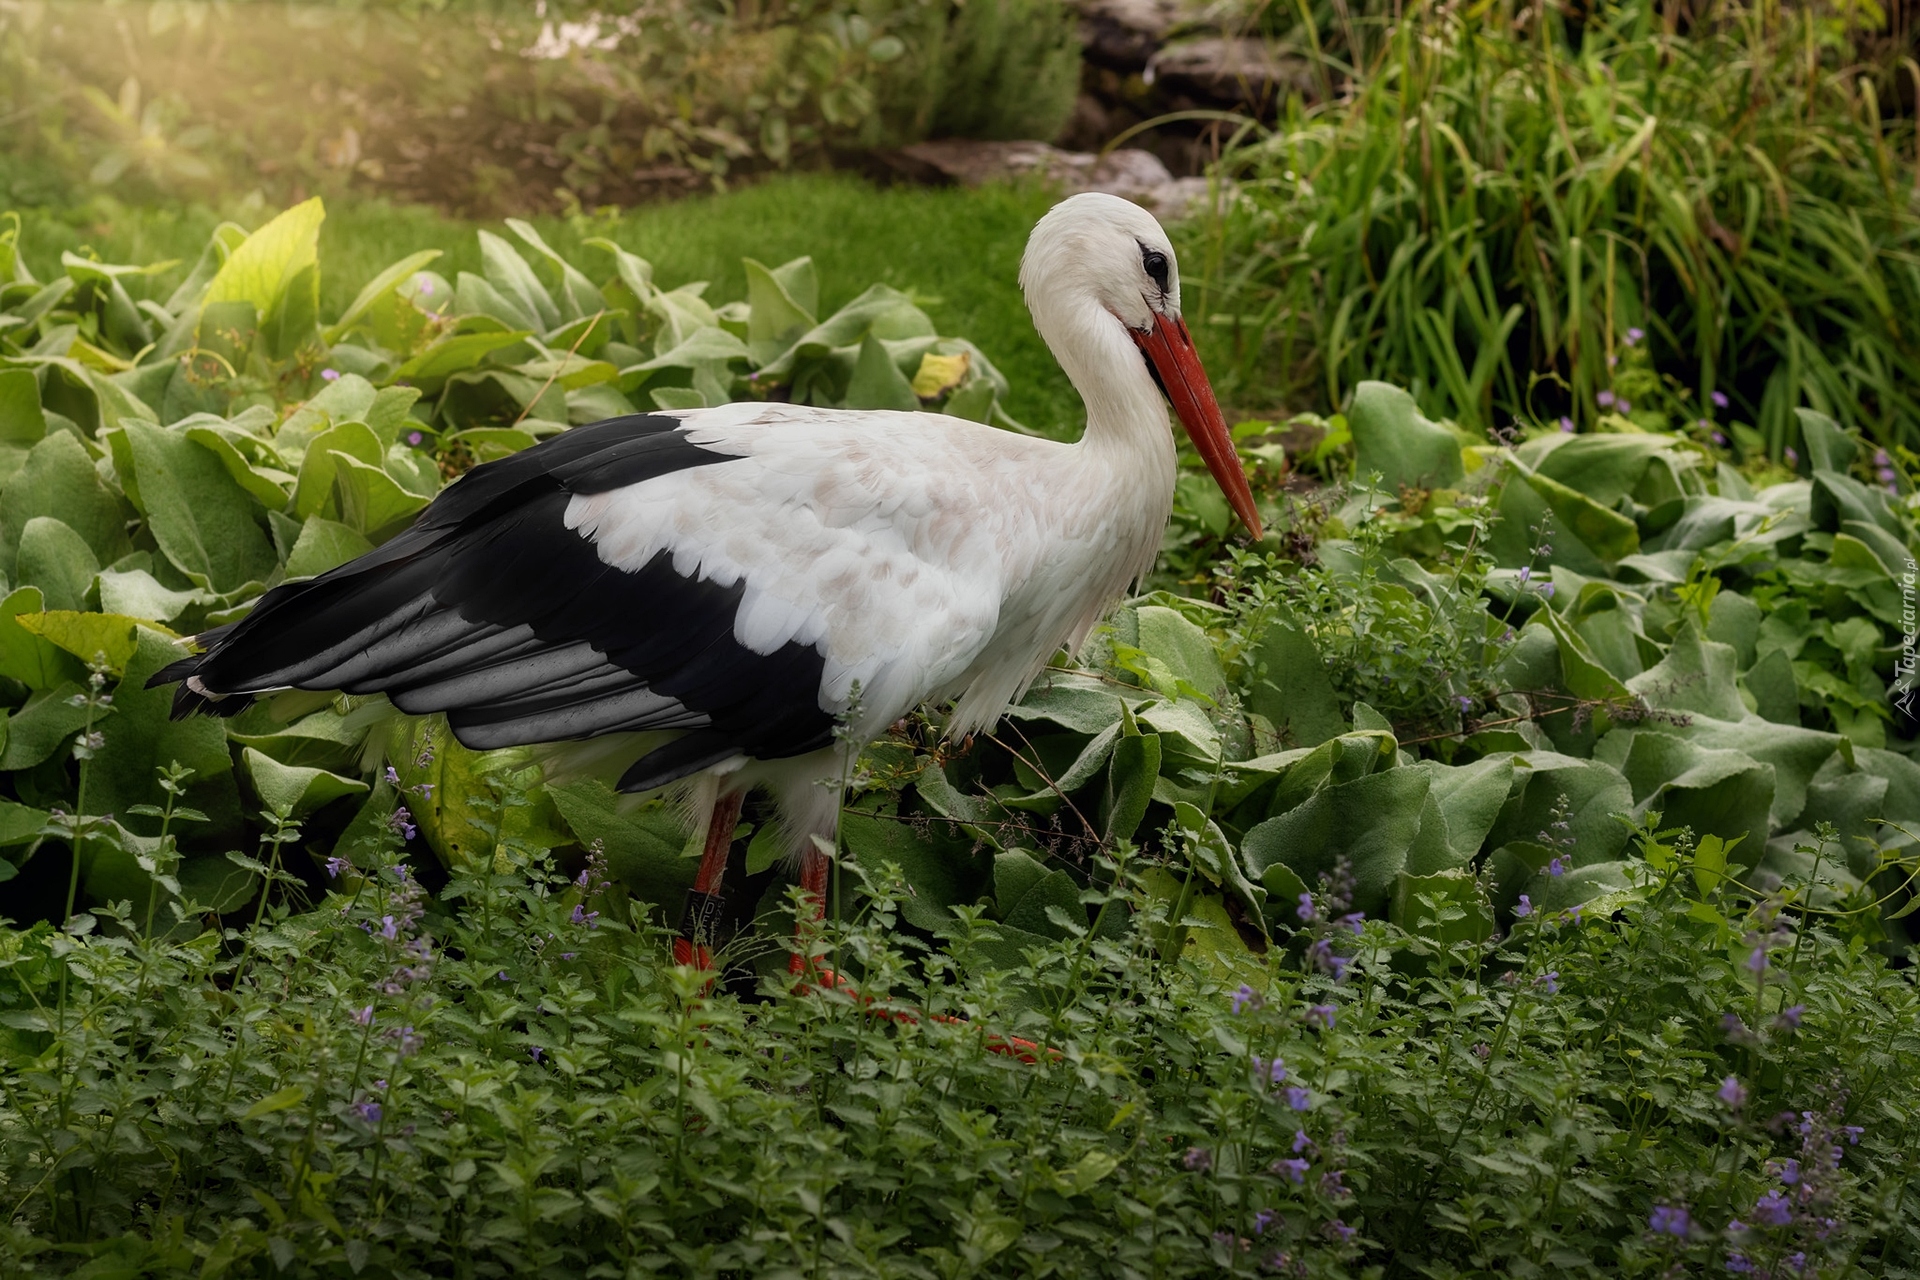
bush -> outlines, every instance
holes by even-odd
[[[612,203],[723,182],[732,174],[819,163],[841,151],[915,141],[932,129],[977,136],[1050,138],[1064,123],[1077,84],[1078,54],[1071,14],[1059,0],[1009,0],[961,5],[945,0],[875,0],[849,5],[596,4],[563,0],[540,6],[456,0],[451,3],[185,6],[168,3],[17,6],[0,15],[0,113],[15,122],[9,164],[29,193],[42,193],[48,167],[133,195],[203,196],[263,186],[278,198],[357,190],[485,213]]]
[[[1368,20],[1340,28],[1352,66],[1346,92],[1308,108],[1295,99],[1273,126],[1250,131],[1222,163],[1246,196],[1205,232],[1215,292],[1202,305],[1232,329],[1246,396],[1274,396],[1299,408],[1338,408],[1362,378],[1383,378],[1411,388],[1424,411],[1474,429],[1567,418],[1586,426],[1623,401],[1646,428],[1754,423],[1774,457],[1797,440],[1796,406],[1812,407],[1890,446],[1920,442],[1920,406],[1902,374],[1920,357],[1907,317],[1920,308],[1909,260],[1920,240],[1912,205],[1914,128],[1896,109],[1898,47],[1863,66],[1854,50],[1871,15],[1857,6],[1714,6],[1691,17],[1638,0],[1577,7],[1503,3],[1464,12],[1415,6],[1382,32]],[[1346,67],[1329,58],[1328,83]]]

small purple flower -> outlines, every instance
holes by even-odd
[[[1766,950],[1762,947],[1757,947],[1752,951],[1744,966],[1752,973],[1761,974],[1765,972],[1769,966]]]
[[[1859,1140],[1864,1133],[1864,1126],[1841,1126],[1840,1131],[1850,1146],[1858,1145]]]
[[[1727,443],[1727,439],[1724,434],[1716,430],[1712,434],[1712,440],[1714,444],[1724,447]]]
[[[337,370],[330,368],[323,368],[320,372],[321,378],[327,382],[333,382],[338,380],[341,375]]]
[[[1337,1011],[1333,1005],[1311,1005],[1305,1016],[1306,1021],[1309,1026],[1316,1026],[1323,1030],[1331,1030],[1335,1024]]]
[[[1786,1195],[1778,1189],[1771,1189],[1758,1200],[1752,1215],[1762,1224],[1768,1226],[1785,1226],[1791,1221],[1792,1215],[1791,1203]]]
[[[1896,473],[1889,467],[1880,467],[1876,473],[1877,477],[1883,484],[1892,485],[1896,479]]]
[[[1572,419],[1567,416],[1562,416],[1558,421],[1559,430],[1564,433],[1573,433],[1575,430],[1575,425]]]
[[[335,855],[328,858],[325,864],[327,872],[330,878],[340,878],[352,869],[352,863],[346,858]]]
[[[1596,395],[1596,403],[1603,408],[1610,408],[1615,404],[1616,400],[1615,394],[1610,390],[1603,390]]]
[[[1558,994],[1559,989],[1557,969],[1535,976],[1533,985],[1542,990],[1549,996]]]
[[[600,913],[585,911],[585,903],[576,903],[573,908],[571,916],[571,923],[593,929],[597,928],[597,920]]]
[[[1782,1009],[1776,1017],[1776,1024],[1782,1028],[1791,1029],[1799,1028],[1806,1009],[1805,1003],[1796,1003]]]
[[[1534,908],[1529,895],[1521,894],[1515,910],[1516,917],[1524,918],[1533,914]]]
[[[398,936],[399,925],[395,917],[391,915],[386,915],[381,918],[380,936],[388,940],[395,940]]]
[[[1636,345],[1645,338],[1645,331],[1638,327],[1630,327],[1626,332],[1625,339],[1628,346]]]
[[[1799,1184],[1801,1180],[1801,1165],[1799,1159],[1785,1158],[1779,1162],[1775,1171],[1780,1181],[1783,1185],[1791,1187]]]
[[[1789,446],[1784,451],[1784,457],[1789,466],[1797,466],[1799,459],[1797,452],[1793,447]]]
[[[409,446],[418,447],[424,442],[424,433],[414,430],[407,433],[406,440]]]
[[[1545,599],[1550,600],[1555,596],[1556,584],[1552,582],[1543,582],[1538,585],[1537,589],[1540,595]]]
[[[1622,414],[1629,414],[1632,409],[1631,402],[1621,398],[1618,402],[1618,412]]]
[[[1253,1231],[1257,1234],[1264,1234],[1279,1220],[1279,1216],[1275,1211],[1268,1209],[1263,1209],[1256,1212],[1252,1221]]]
[[[1270,1063],[1269,1074],[1270,1083],[1277,1086],[1283,1083],[1288,1078],[1288,1070],[1284,1061],[1277,1057]]]
[[[1710,393],[1710,398],[1715,407],[1723,409],[1729,407],[1729,400],[1725,393],[1717,390]]]
[[[1656,1205],[1649,1219],[1649,1229],[1656,1234],[1665,1234],[1683,1238],[1688,1235],[1691,1227],[1690,1215],[1684,1207],[1663,1205]]]
[[[1360,936],[1364,930],[1365,913],[1356,911],[1348,913],[1340,917],[1335,923],[1347,929],[1355,936]]]
[[[413,822],[411,813],[406,806],[398,806],[388,818],[388,825],[406,840],[413,840],[417,833],[417,828]]]
[[[1296,916],[1303,922],[1311,922],[1315,917],[1316,913],[1311,893],[1303,893],[1298,896],[1298,904],[1296,908]]]
[[[1326,1224],[1325,1230],[1329,1238],[1338,1244],[1346,1244],[1356,1233],[1356,1229],[1344,1223],[1343,1219],[1335,1218]]]
[[[374,1017],[374,1006],[370,1004],[355,1011],[352,1016],[356,1024],[362,1026],[370,1025]]]
[[[1754,1269],[1754,1265],[1745,1255],[1738,1252],[1732,1252],[1727,1256],[1725,1267],[1728,1272],[1736,1274],[1750,1274]]]
[[[542,1047],[538,1045],[529,1045],[528,1052],[532,1059],[536,1063],[542,1063],[544,1056],[544,1051]]]
[[[498,981],[506,982],[511,980],[507,971],[503,969],[498,972],[497,977]]]
[[[403,1057],[410,1057],[417,1053],[424,1043],[424,1038],[410,1025],[386,1033],[389,1037],[395,1040],[398,1051]]]
[[[353,1105],[353,1110],[367,1126],[378,1126],[384,1111],[379,1103],[371,1100],[364,1100]]]
[[[1532,575],[1531,566],[1523,566],[1518,570],[1517,577],[1518,583],[1525,584],[1529,582]]]
[[[1312,1141],[1304,1130],[1296,1130],[1290,1149],[1297,1155],[1313,1146]]]
[[[1549,863],[1545,871],[1550,877],[1557,878],[1563,876],[1569,868],[1568,867],[1565,855],[1556,855]]]
[[[1183,1158],[1183,1165],[1190,1171],[1206,1173],[1212,1166],[1212,1155],[1207,1149],[1195,1146],[1188,1149]]]
[[[1719,1099],[1729,1107],[1737,1110],[1745,1105],[1748,1098],[1748,1091],[1736,1076],[1727,1076],[1716,1093]]]
[[[1294,1185],[1302,1185],[1310,1168],[1310,1162],[1302,1158],[1287,1158],[1276,1161],[1271,1167],[1276,1175],[1284,1177]]]
[[[1295,1086],[1289,1086],[1286,1090],[1286,1100],[1290,1109],[1297,1112],[1303,1112],[1309,1110],[1311,1106],[1311,1096],[1309,1090]]]
[[[1263,1002],[1259,994],[1250,985],[1243,983],[1231,996],[1232,1012],[1237,1015],[1250,1006],[1256,1009],[1260,1007]]]
[[[400,786],[400,779],[394,766],[390,764],[384,768],[384,776],[387,783],[396,788]]]

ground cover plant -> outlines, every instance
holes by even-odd
[[[1914,366],[1915,217],[1910,26],[1874,5],[1672,5],[1628,1],[1574,6],[1503,3],[1470,8],[1339,4],[1323,23],[1307,6],[1285,6],[1293,51],[1315,63],[1331,93],[1245,127],[1223,166],[1244,195],[1211,229],[1207,276],[1219,287],[1205,305],[1240,344],[1248,389],[1298,408],[1339,408],[1359,380],[1382,377],[1410,388],[1426,412],[1478,428],[1567,416],[1584,426],[1616,410],[1653,429],[1752,423],[1773,458],[1798,441],[1794,407],[1809,404],[1888,447],[1914,445],[1920,421],[1905,372]]]
[[[1907,721],[1888,700],[1915,526],[1906,471],[1821,415],[1803,414],[1791,471],[1693,438],[1630,429],[1476,436],[1424,418],[1408,391],[1371,382],[1292,460],[1267,422],[1240,428],[1274,534],[1220,566],[1227,520],[1194,470],[1156,584],[979,742],[944,743],[924,720],[867,752],[854,778],[832,920],[807,946],[855,985],[794,992],[784,977],[786,876],[751,830],[736,843],[747,885],[722,988],[668,964],[662,925],[692,874],[677,824],[658,806],[625,812],[601,783],[544,779],[526,752],[474,753],[374,700],[292,695],[228,721],[171,722],[144,678],[277,580],[321,570],[390,535],[463,468],[604,412],[762,395],[995,416],[1005,387],[988,352],[938,331],[912,298],[878,285],[827,311],[811,263],[745,264],[740,302],[660,286],[632,244],[555,244],[524,222],[488,228],[463,272],[409,253],[324,308],[317,203],[246,231],[223,227],[166,297],[145,296],[146,265],[28,257],[9,231],[0,297],[0,560],[6,568],[0,887],[0,1177],[9,1265],[143,1274],[749,1273],[1324,1274],[1730,1269],[1774,1276],[1912,1270],[1913,988],[1905,965],[1920,777]],[[1294,464],[1328,483],[1282,483]]]

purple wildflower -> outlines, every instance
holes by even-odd
[[[1618,412],[1624,415],[1630,413],[1632,408],[1631,402],[1621,398],[1617,403]]]
[[[1239,1015],[1247,1007],[1259,1008],[1263,1002],[1259,994],[1249,985],[1244,983],[1230,996],[1233,1014]]]
[[[424,433],[416,430],[408,432],[406,439],[409,446],[418,447],[424,442]]]
[[[1325,1229],[1327,1235],[1337,1244],[1346,1244],[1356,1233],[1356,1229],[1344,1223],[1343,1219],[1335,1218],[1327,1223]]]
[[[337,370],[330,368],[324,368],[320,371],[320,375],[324,381],[331,382],[338,380],[341,375]]]
[[[1306,1022],[1311,1026],[1316,1026],[1323,1030],[1331,1030],[1335,1024],[1337,1010],[1331,1005],[1311,1005],[1306,1014]]]
[[[1644,330],[1638,327],[1630,327],[1626,332],[1626,343],[1630,346],[1636,345],[1645,338],[1645,334]]]
[[[326,870],[330,878],[340,878],[353,868],[349,859],[336,855],[328,858],[325,864]]]
[[[1748,1091],[1736,1076],[1727,1076],[1716,1093],[1719,1099],[1728,1106],[1736,1110],[1744,1106],[1748,1098]]]
[[[1542,582],[1537,589],[1542,597],[1549,600],[1554,597],[1556,589],[1556,584],[1552,582]]]
[[[1468,695],[1456,695],[1455,701],[1460,711],[1464,713],[1470,710],[1473,705],[1473,701]]]
[[[1663,1205],[1656,1205],[1649,1219],[1649,1229],[1656,1234],[1664,1234],[1680,1237],[1688,1236],[1691,1226],[1690,1215],[1684,1207]]]
[[[1876,473],[1877,477],[1883,484],[1892,485],[1896,479],[1896,473],[1889,467],[1880,467]]]
[[[1575,425],[1572,419],[1567,416],[1562,416],[1558,421],[1558,425],[1561,432],[1566,433],[1573,433],[1575,429]]]
[[[401,835],[404,840],[412,840],[417,835],[417,828],[412,820],[412,816],[406,806],[398,806],[389,817],[388,822],[389,826]]]
[[[1712,440],[1714,444],[1724,447],[1727,443],[1727,439],[1724,434],[1716,430],[1712,434]]]
[[[1762,974],[1770,967],[1765,947],[1756,947],[1751,953],[1744,966],[1752,973]]]
[[[1184,1165],[1188,1170],[1205,1173],[1212,1167],[1212,1155],[1207,1149],[1195,1146],[1188,1149],[1183,1158]]]
[[[1294,1185],[1302,1185],[1310,1168],[1310,1162],[1302,1158],[1287,1158],[1276,1161],[1271,1167],[1276,1175],[1284,1177]]]
[[[1271,1084],[1278,1085],[1282,1083],[1288,1078],[1288,1070],[1284,1061],[1277,1057],[1270,1063],[1269,1077]]]
[[[398,939],[399,923],[393,915],[386,915],[381,918],[380,934],[384,938],[390,940]]]
[[[1728,1255],[1724,1266],[1728,1272],[1736,1274],[1750,1274],[1754,1269],[1754,1265],[1745,1255],[1738,1252],[1733,1252]]]
[[[1311,922],[1315,917],[1316,913],[1311,893],[1304,892],[1298,896],[1298,904],[1296,908],[1296,916],[1303,922]]]
[[[1802,1003],[1796,1003],[1782,1009],[1776,1017],[1776,1022],[1780,1027],[1788,1029],[1797,1029],[1800,1025],[1807,1006]]]
[[[1533,985],[1541,989],[1549,996],[1558,994],[1559,989],[1557,969],[1535,976]]]
[[[1603,390],[1596,395],[1596,403],[1603,408],[1610,408],[1615,404],[1616,400],[1615,394],[1610,390]]]
[[[432,296],[435,290],[435,286],[430,278],[423,275],[416,277],[417,286],[416,291],[419,296]]]
[[[597,920],[600,913],[585,911],[585,903],[576,903],[573,908],[571,916],[571,923],[578,925],[583,925],[590,929],[597,928]]]
[[[1548,864],[1546,871],[1549,876],[1556,878],[1564,875],[1568,869],[1566,855],[1556,855]]]
[[[1840,1131],[1850,1146],[1857,1145],[1864,1132],[1864,1126],[1841,1126]]]
[[[370,1025],[374,1017],[374,1006],[370,1004],[355,1011],[352,1016],[356,1024],[362,1026]]]
[[[1527,584],[1530,580],[1532,575],[1530,566],[1524,566],[1519,569],[1517,576],[1517,581],[1522,584]]]
[[[1307,1089],[1295,1086],[1289,1086],[1286,1090],[1286,1097],[1289,1108],[1294,1111],[1301,1112],[1309,1110],[1311,1106],[1311,1095]]]
[[[1521,894],[1515,910],[1516,917],[1524,918],[1533,914],[1534,908],[1529,895]]]
[[[1779,1162],[1774,1171],[1783,1185],[1788,1186],[1796,1186],[1801,1180],[1801,1167],[1799,1159],[1786,1158]]]
[[[1758,1200],[1752,1214],[1761,1224],[1769,1226],[1783,1226],[1788,1224],[1793,1216],[1790,1202],[1785,1194],[1777,1189],[1772,1189]]]
[[[1255,1234],[1263,1234],[1267,1231],[1279,1220],[1279,1216],[1275,1211],[1268,1209],[1262,1209],[1255,1213],[1252,1223]]]
[[[1355,936],[1360,936],[1363,932],[1364,927],[1365,913],[1356,911],[1344,914],[1335,923],[1346,928]]]
[[[1788,465],[1797,467],[1799,459],[1798,451],[1789,445],[1784,451],[1784,458]]]
[[[528,1052],[535,1063],[539,1063],[543,1061],[544,1051],[542,1047],[538,1045],[529,1045]]]
[[[1729,406],[1729,400],[1725,393],[1718,390],[1716,390],[1710,393],[1711,402],[1718,408],[1724,409]]]
[[[353,1104],[353,1110],[363,1122],[370,1126],[377,1126],[383,1116],[383,1108],[378,1102],[366,1100]]]
[[[1304,1130],[1296,1130],[1290,1149],[1297,1155],[1313,1146],[1312,1141]]]
[[[397,788],[400,786],[400,779],[394,766],[390,764],[385,767],[384,774],[385,779],[388,784]]]

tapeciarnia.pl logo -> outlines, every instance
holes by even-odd
[[[1908,558],[1901,576],[1902,609],[1901,614],[1902,643],[1900,653],[1895,663],[1894,677],[1890,693],[1891,700],[1909,719],[1920,719],[1920,700],[1915,687],[1916,659],[1916,601],[1915,592],[1917,569],[1915,560]]]

